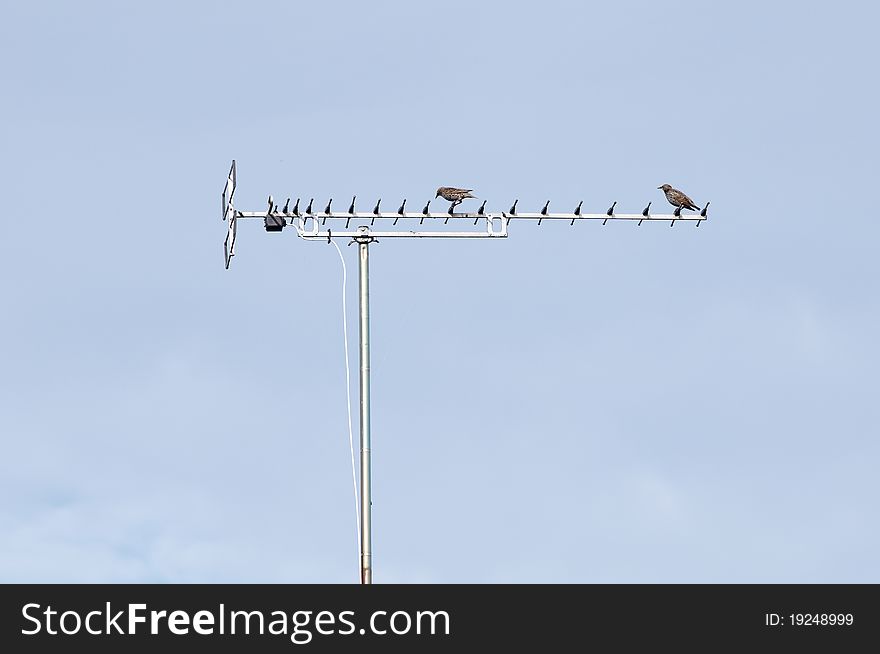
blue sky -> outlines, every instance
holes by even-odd
[[[79,3],[49,3],[6,6],[0,52],[4,92],[0,173],[5,222],[0,270],[0,418],[0,581],[356,582],[358,569],[346,421],[339,299],[340,267],[334,249],[243,223],[231,271],[223,268],[219,194],[232,158],[239,164],[238,208],[259,210],[267,195],[325,199],[423,203],[441,184],[471,186],[490,208],[554,206],[633,211],[664,200],[656,187],[667,181],[713,207],[704,226],[513,224],[509,240],[463,242],[382,241],[371,252],[373,343],[374,580],[382,582],[880,582],[877,371],[880,364],[876,195],[878,136],[876,8],[868,3],[463,3]],[[354,248],[342,248],[354,273]]]

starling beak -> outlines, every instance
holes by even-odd
[[[453,209],[465,199],[476,197],[471,194],[472,189],[464,189],[453,187],[438,187],[435,197],[440,197],[452,203],[450,209]]]
[[[700,207],[696,206],[692,200],[687,195],[668,184],[664,184],[657,189],[663,190],[668,201],[671,205],[680,209],[686,209],[699,211]]]

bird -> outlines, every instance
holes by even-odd
[[[435,197],[441,197],[446,200],[451,202],[450,211],[465,199],[470,198],[477,198],[471,194],[472,189],[464,189],[453,187],[447,187],[443,186],[438,188]]]
[[[681,209],[700,210],[700,207],[696,206],[694,202],[684,193],[674,188],[668,184],[664,184],[657,188],[664,191],[666,198],[670,204]]]

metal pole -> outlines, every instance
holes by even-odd
[[[368,249],[371,237],[357,239],[359,246],[359,299],[360,377],[360,461],[361,465],[360,484],[361,516],[361,584],[372,584],[371,539],[371,464],[370,441],[370,366],[369,331],[369,254]]]

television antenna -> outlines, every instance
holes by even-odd
[[[697,228],[707,219],[708,201],[698,214],[683,214],[678,206],[671,215],[650,213],[651,202],[639,213],[616,213],[616,200],[604,213],[582,213],[582,200],[571,213],[551,212],[549,199],[538,212],[518,212],[516,199],[507,211],[487,213],[485,200],[475,212],[454,212],[455,204],[444,212],[431,212],[429,200],[420,211],[407,211],[407,199],[403,200],[396,211],[383,211],[379,199],[371,211],[356,211],[356,196],[352,198],[347,211],[335,211],[330,199],[322,210],[311,197],[305,209],[300,207],[300,197],[291,208],[289,197],[281,209],[269,195],[266,209],[262,211],[239,211],[234,208],[234,197],[237,181],[236,164],[233,160],[222,194],[222,217],[227,223],[227,234],[224,244],[225,265],[228,270],[235,253],[238,220],[262,219],[266,232],[280,232],[292,226],[300,238],[307,241],[330,242],[334,238],[351,239],[348,245],[357,244],[359,252],[359,342],[360,402],[360,565],[362,584],[372,584],[371,509],[370,353],[369,284],[369,245],[381,239],[432,238],[459,239],[508,239],[510,223],[514,221],[536,221],[539,226],[545,221],[568,221],[571,227],[580,222],[601,220],[604,226],[610,221],[636,221],[639,227],[644,222],[668,222],[671,228],[678,222],[694,222]],[[405,230],[406,225],[419,228]],[[374,229],[378,220],[380,228]]]

